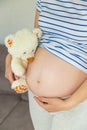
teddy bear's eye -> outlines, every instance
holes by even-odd
[[[31,51],[34,52],[34,49]]]
[[[26,54],[26,52],[23,52],[23,54]]]

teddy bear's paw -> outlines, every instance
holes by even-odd
[[[20,86],[15,86],[14,91],[17,93],[23,93],[27,91],[28,89],[26,86],[22,85]]]
[[[28,89],[25,79],[20,78],[20,79],[14,81],[11,87],[12,89],[18,93],[23,93],[27,91],[28,91]]]

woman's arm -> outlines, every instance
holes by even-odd
[[[70,98],[65,101],[66,103],[66,108],[71,108],[75,106],[84,100],[87,99],[87,78],[80,87],[74,92]]]
[[[38,28],[39,24],[38,26],[38,21],[40,12],[36,11],[34,23],[34,28]]]
[[[15,79],[11,69],[11,60],[12,58],[10,54],[7,54],[5,62],[5,76],[10,82],[11,84]]]
[[[12,84],[14,80],[18,79],[19,77],[15,75],[14,74],[12,71],[11,66],[12,56],[8,53],[5,60],[5,76],[10,82]]]

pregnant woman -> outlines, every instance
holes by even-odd
[[[41,40],[40,38],[39,46],[35,54],[35,58],[33,62],[29,63],[26,76],[26,79],[29,86],[29,103],[31,116],[34,126],[35,130],[87,130],[87,125],[85,121],[87,119],[87,115],[86,117],[87,111],[87,97],[87,1],[83,0],[37,0],[37,7],[35,21],[35,27],[40,27],[43,33]],[[14,79],[15,80],[11,71],[10,66],[11,57],[8,53],[6,60],[6,76],[12,83]]]

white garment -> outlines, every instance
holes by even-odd
[[[29,102],[30,112],[32,120],[35,130],[87,130],[87,100],[84,101],[72,109],[71,109],[67,111],[63,111],[51,113],[46,111],[41,107],[37,104],[33,97],[34,97],[34,96],[30,90],[29,92]]]

